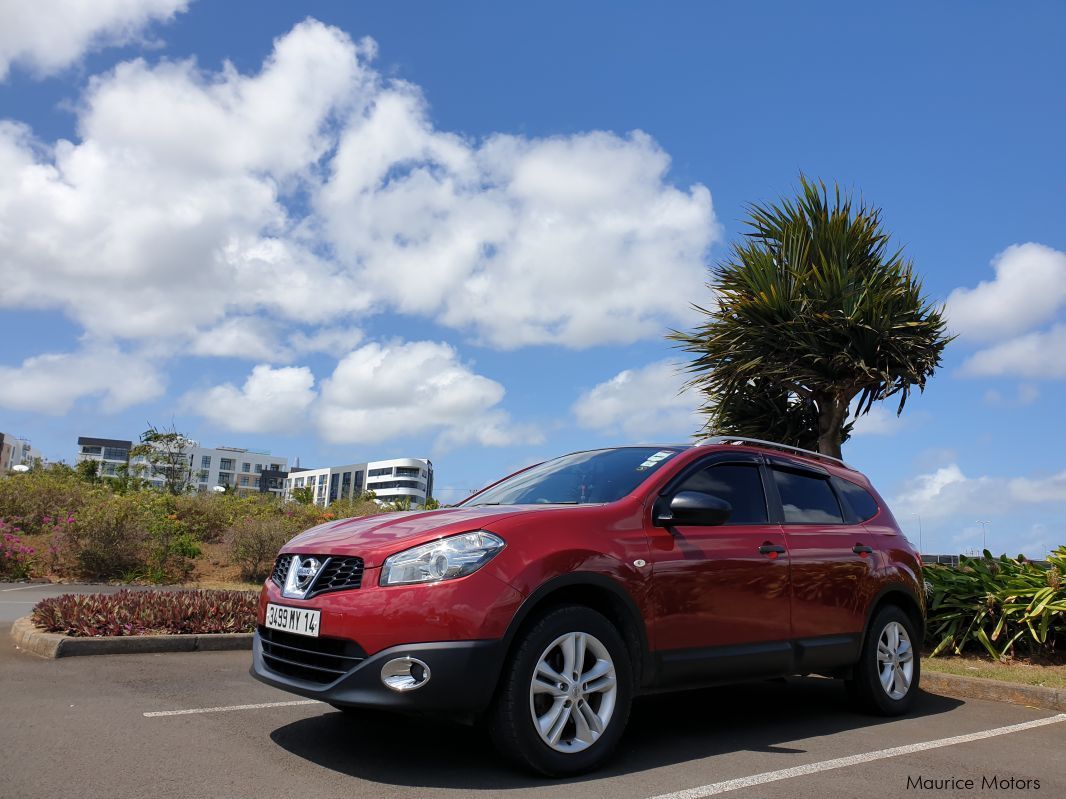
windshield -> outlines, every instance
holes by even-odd
[[[577,504],[613,502],[628,494],[682,449],[678,448],[627,447],[575,453],[548,461],[518,474],[470,499],[469,506],[506,504]]]

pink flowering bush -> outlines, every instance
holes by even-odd
[[[35,553],[34,548],[23,545],[22,541],[18,534],[21,529],[0,518],[0,580],[21,579],[27,577],[30,572],[30,562]]]

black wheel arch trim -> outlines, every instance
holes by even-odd
[[[572,572],[551,578],[543,583],[527,596],[513,617],[503,638],[504,651],[509,653],[519,630],[532,613],[549,597],[562,589],[588,587],[606,590],[624,606],[631,626],[636,631],[640,662],[633,665],[640,669],[639,678],[634,680],[634,686],[637,690],[649,679],[654,676],[655,670],[649,645],[646,626],[636,601],[621,583],[605,575],[591,572]]]
[[[863,629],[863,641],[865,641],[876,610],[881,606],[883,600],[894,595],[899,596],[910,602],[918,610],[919,624],[919,629],[916,631],[920,642],[924,642],[926,629],[926,617],[925,604],[922,598],[918,596],[912,587],[903,582],[894,582],[881,588],[870,603]]]

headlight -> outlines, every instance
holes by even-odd
[[[465,576],[480,568],[505,547],[504,541],[494,534],[481,530],[448,537],[409,549],[388,557],[383,564],[380,580],[381,586],[437,582]]]

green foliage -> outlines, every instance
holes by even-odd
[[[433,510],[440,509],[441,505],[439,501],[434,498],[430,497],[426,500],[423,510]]]
[[[696,306],[707,320],[691,332],[673,332],[670,337],[695,357],[687,368],[694,375],[689,383],[703,392],[706,432],[751,435],[801,446],[816,443],[822,453],[837,456],[849,429],[847,420],[850,403],[857,398],[856,415],[867,413],[875,402],[898,394],[900,413],[913,387],[923,390],[950,340],[942,312],[927,302],[909,260],[893,249],[882,226],[880,210],[861,201],[856,204],[836,186],[831,198],[824,184],[801,179],[802,189],[797,199],[750,207],[747,238],[734,245],[731,257],[715,266],[711,288],[717,292],[717,303],[711,310]]]
[[[302,529],[299,522],[286,524],[274,519],[247,517],[237,521],[231,531],[230,547],[232,560],[240,567],[242,579],[253,582],[264,580],[270,572],[278,551],[289,540]]]
[[[290,493],[291,499],[296,502],[303,505],[312,505],[314,502],[314,488],[305,486],[292,489]]]
[[[92,459],[88,459],[80,462],[76,465],[75,471],[80,479],[92,484],[99,482],[99,462]]]
[[[143,573],[147,568],[149,547],[147,529],[150,518],[150,508],[142,501],[140,495],[117,495],[106,492],[96,492],[82,505],[73,521],[54,533],[51,543],[56,555],[53,567],[57,574],[80,579],[97,580],[116,579],[131,573]]]
[[[1010,558],[1004,555],[995,560],[986,549],[982,558],[962,557],[958,567],[927,565],[924,569],[925,577],[932,586],[932,597],[928,608],[927,637],[934,656],[947,650],[960,655],[966,647],[980,646],[994,658],[1003,659],[1012,656],[1018,646],[1032,653],[1053,650],[1058,640],[1066,641],[1066,584],[1063,579],[1066,568],[1066,546],[1057,548],[1048,559],[1052,567],[1045,570],[1022,557]]]
[[[257,599],[253,592],[221,591],[123,591],[112,594],[67,595],[43,600],[33,608],[32,617],[35,624],[47,631],[64,633],[73,636],[118,636],[164,634],[195,634],[251,632],[255,628]]]
[[[65,518],[72,513],[76,513],[88,500],[103,489],[94,487],[75,477],[73,470],[66,466],[59,468],[40,469],[25,473],[0,478],[0,518],[17,523],[24,533],[33,535],[51,532],[54,518]]]
[[[130,450],[130,459],[142,457],[150,464],[150,474],[138,475],[142,477],[156,476],[163,478],[165,490],[171,494],[180,494],[190,489],[191,467],[187,452],[196,443],[173,427],[160,429],[153,425],[140,436],[140,443]]]

